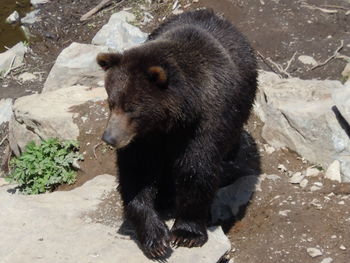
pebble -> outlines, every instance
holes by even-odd
[[[293,184],[297,184],[301,183],[301,182],[304,178],[305,176],[300,172],[296,172],[296,173],[292,175],[292,176],[289,180],[289,182]]]
[[[278,166],[278,170],[280,170],[282,172],[286,172],[287,170],[287,169],[283,164],[279,164]]]
[[[346,247],[343,245],[342,244],[339,248],[342,250],[346,250]]]
[[[344,205],[346,203],[343,201],[344,200],[338,202],[339,205]]]
[[[309,177],[316,177],[318,176],[320,172],[317,168],[312,167],[308,167],[310,168],[307,168],[306,172],[306,176]]]
[[[322,188],[314,185],[310,187],[310,191],[312,192],[317,191],[321,189]]]
[[[16,22],[20,20],[20,17],[18,12],[17,11],[13,11],[15,12],[11,13],[9,17],[7,17],[6,22],[11,24]]]
[[[23,82],[28,81],[30,81],[36,79],[36,76],[34,74],[27,72],[23,72],[25,73],[20,74],[18,77],[19,80]]]
[[[308,180],[307,179],[303,179],[300,183],[300,187],[303,188],[305,188],[307,186],[308,182]]]
[[[323,253],[317,248],[307,248],[307,252],[310,256],[314,258],[315,257],[321,256]]]
[[[315,66],[317,65],[317,61],[312,57],[310,56],[302,55],[298,57],[298,59],[301,63],[309,65]]]
[[[271,153],[275,152],[275,148],[267,144],[264,144],[264,150],[269,154],[273,154]]]
[[[289,213],[292,211],[290,210],[282,210],[281,212],[280,210],[278,214],[282,216],[288,216],[288,212]]]
[[[327,169],[326,173],[325,174],[325,178],[329,179],[330,180],[336,181],[340,183],[341,181],[340,166],[340,162],[337,160],[336,160],[332,162]]]
[[[316,186],[321,187],[323,186],[323,183],[319,182],[314,182],[315,187]]]
[[[329,257],[330,258],[325,258],[319,263],[329,263],[333,262],[333,259]]]

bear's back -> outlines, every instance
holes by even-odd
[[[180,15],[171,17],[170,19],[161,25],[150,34],[148,40],[154,40],[160,37],[169,31],[178,29],[182,30],[185,28],[196,28],[203,30],[209,34],[222,45],[223,48],[227,50],[233,60],[237,64],[238,68],[244,71],[250,71],[254,72],[256,67],[256,62],[253,50],[246,39],[230,22],[223,18],[218,16],[211,10],[203,9],[195,11],[187,12]]]

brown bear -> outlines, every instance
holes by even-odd
[[[208,10],[196,10],[172,17],[152,32],[145,43],[122,53],[100,53],[97,58],[98,63],[106,72],[105,82],[110,110],[109,122],[103,135],[103,140],[117,149],[117,163],[119,170],[120,191],[123,202],[125,216],[134,225],[140,245],[146,255],[152,258],[162,257],[170,251],[170,245],[187,247],[202,246],[208,239],[206,225],[211,204],[219,184],[218,172],[221,162],[229,152],[235,151],[238,146],[241,130],[249,115],[257,89],[257,75],[255,55],[247,40],[230,22]],[[165,201],[174,205],[175,222],[170,231],[160,216],[158,210]]]

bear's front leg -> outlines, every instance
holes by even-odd
[[[156,258],[161,257],[166,255],[168,251],[170,239],[169,231],[166,225],[159,217],[153,206],[154,196],[154,192],[153,187],[149,187],[144,189],[133,198],[125,207],[125,215],[127,219],[131,221],[134,226],[136,230],[137,237],[144,252],[148,257],[152,258]]]
[[[219,158],[210,154],[206,154],[204,149],[195,147],[187,151],[181,160],[177,162],[176,177],[176,217],[175,222],[171,230],[171,237],[173,246],[197,247],[202,246],[208,239],[206,225],[210,207],[218,186],[217,173],[216,169]]]
[[[119,190],[123,201],[125,218],[132,223],[136,231],[138,241],[146,256],[153,258],[161,257],[166,255],[170,248],[170,235],[167,227],[156,211],[154,205],[158,190],[157,182],[162,170],[158,162],[162,158],[158,156],[160,151],[155,147],[156,143],[152,143],[153,147],[147,144],[145,146],[139,143],[131,146],[117,153],[117,159],[119,170]]]

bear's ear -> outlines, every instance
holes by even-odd
[[[155,83],[158,87],[162,88],[166,88],[168,83],[168,78],[165,69],[160,66],[151,66],[153,67],[149,67],[147,72],[149,77],[151,81]]]
[[[96,58],[98,64],[100,65],[102,69],[106,71],[107,70],[113,66],[117,66],[120,63],[122,56],[120,53],[100,53],[99,55],[98,53],[97,60]]]

